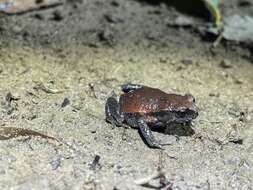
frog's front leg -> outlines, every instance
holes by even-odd
[[[106,105],[105,108],[106,117],[106,121],[110,123],[114,126],[119,126],[117,127],[124,126],[123,122],[124,120],[124,119],[119,112],[119,103],[116,97],[115,93],[113,93],[113,95],[107,99]]]
[[[126,93],[127,93],[131,91],[133,91],[139,89],[143,87],[143,85],[135,84],[129,84],[131,83],[127,84],[121,85],[121,90]]]
[[[155,148],[163,149],[162,144],[161,144],[156,140],[151,131],[149,127],[145,122],[144,120],[140,119],[137,122],[137,123],[139,127],[139,129],[143,137],[147,143],[150,147]]]

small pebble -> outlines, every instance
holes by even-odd
[[[70,100],[67,98],[65,98],[62,103],[61,106],[61,108],[63,108],[70,104]]]
[[[212,97],[219,97],[221,95],[218,93],[209,93],[209,96]]]
[[[221,61],[220,65],[221,67],[226,69],[231,68],[233,67],[232,63],[228,60],[225,59]]]
[[[243,84],[244,82],[242,79],[238,78],[236,78],[235,81],[236,84]]]
[[[115,23],[113,24],[122,22],[124,21],[120,18],[114,15],[110,14],[106,14],[105,16],[104,14],[105,19],[110,23]]]
[[[61,159],[59,156],[58,158],[50,162],[51,166],[52,166],[52,170],[56,170],[59,166],[60,168],[61,163]]]
[[[98,33],[98,37],[101,42],[104,42],[108,45],[112,46],[116,44],[116,39],[113,31],[112,30],[107,28],[108,29],[105,29],[102,31]]]
[[[44,18],[42,14],[39,14],[37,13],[33,15],[34,17],[35,18],[39,20],[44,20]]]
[[[185,59],[181,61],[184,65],[192,65],[193,64],[193,60],[189,59]]]
[[[186,69],[186,66],[180,65],[176,68],[176,71],[178,71]]]
[[[111,2],[111,4],[112,6],[117,7],[120,5],[119,2],[118,2],[114,0]]]
[[[100,166],[99,161],[101,157],[99,155],[95,155],[95,157],[91,164],[90,165],[90,169],[95,170],[97,166]]]
[[[14,96],[11,92],[8,92],[5,98],[5,99],[9,104],[11,101],[15,101],[19,100],[19,97]]]
[[[167,58],[165,57],[160,57],[159,61],[161,62],[159,63],[167,63]]]
[[[2,175],[6,174],[6,171],[4,167],[0,167],[0,175]]]
[[[53,15],[52,20],[57,21],[61,21],[63,18],[63,16],[61,12],[62,11],[56,10],[53,12]]]
[[[16,26],[13,27],[12,30],[14,33],[21,33],[23,29],[21,26],[16,25]]]

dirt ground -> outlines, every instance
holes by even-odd
[[[234,189],[249,190],[253,188],[253,77],[252,50],[242,45],[229,42],[223,42],[211,51],[212,39],[201,36],[194,28],[168,27],[168,21],[181,13],[164,1],[158,3],[154,1],[134,0],[67,0],[63,5],[13,16],[0,15],[0,127],[17,127],[34,130],[59,139],[60,142],[39,137],[18,137],[0,142],[0,189],[86,189],[147,189],[136,184],[135,180],[150,176],[160,167],[164,171],[169,185],[163,189],[185,190],[190,189]],[[149,148],[142,140],[137,130],[133,129],[114,128],[106,122],[104,110],[106,98],[114,91],[120,95],[120,85],[129,82],[143,84],[161,89],[167,92],[190,93],[194,95],[199,109],[199,116],[193,123],[192,131],[185,129],[181,126],[168,126],[164,132],[153,132],[157,139],[170,143],[163,151]],[[253,15],[253,5],[246,7],[239,7],[239,0],[226,1],[223,10],[226,15],[231,11]],[[96,155],[100,156],[99,164],[93,166],[92,163]],[[8,103],[6,98],[9,92],[13,95],[12,101]],[[204,23],[208,19],[195,18]],[[159,185],[157,181],[153,180],[154,185]]]

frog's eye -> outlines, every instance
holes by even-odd
[[[186,96],[188,100],[189,101],[195,103],[195,98],[190,94],[186,94]]]

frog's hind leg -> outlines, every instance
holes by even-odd
[[[119,104],[117,98],[116,100],[116,96],[113,92],[113,95],[107,99],[106,106],[105,104],[106,121],[110,123],[114,126],[124,126],[123,121],[124,120],[122,116],[120,115],[119,110]]]
[[[143,137],[148,145],[152,148],[156,148],[163,149],[162,145],[156,140],[147,124],[142,120],[140,118],[137,122],[137,123],[139,127],[140,132]]]
[[[135,84],[129,84],[131,83],[127,84],[121,85],[121,90],[126,93],[127,93],[131,91],[133,91],[139,89],[143,87],[143,85]]]

